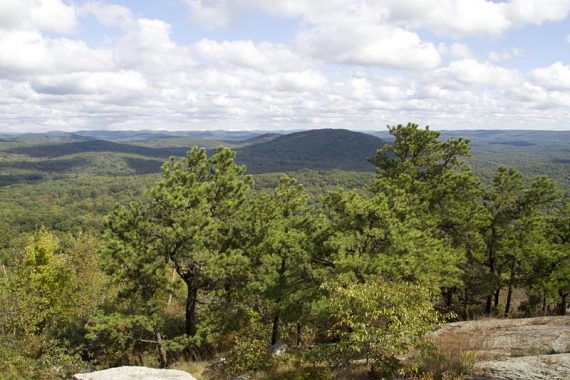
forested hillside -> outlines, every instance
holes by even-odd
[[[562,170],[556,178],[532,175],[539,166],[523,171],[489,160],[494,149],[528,149],[543,145],[520,144],[513,136],[484,145],[409,124],[391,127],[385,140],[359,133],[327,130],[277,135],[244,136],[218,144],[234,146],[215,149],[193,148],[181,156],[163,160],[155,152],[183,149],[175,144],[204,136],[136,135],[136,141],[110,141],[99,136],[27,136],[1,142],[2,174],[9,177],[0,189],[0,311],[0,372],[11,378],[63,378],[86,369],[124,365],[177,366],[224,357],[224,364],[213,369],[210,378],[226,378],[245,373],[271,378],[284,371],[294,378],[326,378],[363,375],[379,378],[395,374],[433,378],[459,377],[469,372],[469,360],[453,358],[434,349],[426,334],[446,321],[491,316],[511,317],[566,314],[570,283],[570,208]],[[285,356],[273,356],[267,348],[282,341],[290,348]],[[242,162],[250,160],[253,172],[269,172],[252,176]],[[552,146],[551,155],[562,153],[563,144]],[[470,160],[471,150],[490,154]],[[473,171],[470,163],[478,161],[484,171]],[[164,163],[159,174],[150,169],[160,162]],[[290,175],[271,173],[286,168]]]

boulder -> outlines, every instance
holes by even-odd
[[[196,380],[193,376],[184,371],[167,369],[157,369],[144,367],[124,366],[94,372],[77,374],[73,376],[73,380]]]
[[[273,355],[278,356],[282,356],[287,353],[288,348],[287,344],[281,341],[277,341],[277,342],[269,347],[269,350]]]
[[[482,362],[477,363],[474,370],[482,376],[473,379],[513,380],[563,380],[570,379],[570,354],[555,354],[553,355],[543,355],[523,357],[509,358],[501,360]]]
[[[231,380],[251,380],[251,376],[250,376],[246,374],[243,374],[232,378]]]

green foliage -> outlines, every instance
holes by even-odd
[[[477,259],[486,266],[488,271],[493,277],[494,292],[498,292],[504,285],[503,278],[508,275],[509,295],[514,286],[524,279],[517,279],[526,271],[528,277],[534,277],[529,265],[541,257],[548,256],[550,251],[549,243],[545,236],[544,222],[542,218],[543,214],[542,210],[558,199],[559,195],[553,180],[543,177],[536,177],[528,187],[524,184],[523,175],[515,169],[500,167],[493,181],[493,185],[487,188],[485,194],[483,202],[488,214],[488,218],[481,230],[486,242],[485,257]],[[491,293],[487,296],[486,309],[488,315],[491,311]],[[505,313],[509,312],[510,298],[508,298]],[[495,305],[498,299],[495,295]]]
[[[135,293],[147,303],[154,299],[158,291],[166,285],[164,271],[170,264],[187,287],[186,307],[186,332],[190,337],[196,334],[196,308],[198,291],[230,274],[224,274],[226,260],[242,263],[239,233],[234,217],[242,204],[252,179],[243,175],[244,168],[234,164],[235,154],[226,148],[221,148],[209,159],[204,149],[193,148],[185,159],[179,160],[172,158],[163,166],[163,178],[150,191],[151,201],[145,204],[135,203],[117,208],[108,219],[105,232],[107,242],[106,251],[108,271],[119,280],[125,280],[125,294]]]
[[[308,204],[308,196],[303,187],[285,175],[273,192],[259,196],[250,212],[253,217],[249,223],[254,228],[251,232],[252,245],[250,250],[252,271],[251,278],[246,291],[260,300],[260,307],[267,313],[266,317],[273,321],[272,344],[279,338],[279,324],[299,322],[318,292],[318,276],[313,260],[315,256],[315,237],[320,229],[317,219]]]
[[[8,327],[25,334],[40,332],[55,326],[86,317],[96,308],[101,301],[101,296],[99,292],[102,286],[102,279],[99,275],[95,253],[87,237],[81,242],[69,238],[67,244],[63,244],[50,232],[43,226],[37,233],[32,236],[24,250],[24,254],[21,260],[15,265],[10,274],[6,273],[6,286],[10,292],[9,296],[11,300],[12,310],[6,317]]]
[[[145,348],[154,346],[153,342],[144,342],[154,338],[153,329],[155,322],[150,317],[138,314],[128,315],[120,313],[114,313],[110,314],[100,314],[93,317],[91,321],[87,324],[87,332],[85,336],[88,341],[87,345],[90,359],[95,364],[104,368],[128,364],[131,358],[136,356],[137,352],[144,351]],[[154,365],[159,364],[156,360]]]
[[[382,192],[370,199],[355,193],[341,191],[329,195],[325,202],[326,211],[331,222],[329,236],[325,245],[330,253],[330,259],[334,265],[334,271],[338,274],[350,274],[356,279],[362,279],[364,275],[380,274],[392,280],[415,281],[432,288],[457,284],[460,272],[457,266],[459,259],[458,252],[444,241],[422,228],[423,222],[420,218],[414,217],[412,208],[405,219],[401,219],[390,206],[388,196]]]
[[[282,371],[283,378],[329,377],[328,368],[364,359],[373,373],[389,372],[398,364],[396,359],[421,343],[423,334],[439,321],[433,307],[464,311],[464,318],[488,305],[499,291],[525,288],[529,296],[527,312],[536,312],[539,304],[557,303],[561,313],[570,293],[570,204],[564,212],[556,209],[559,194],[553,181],[545,177],[529,179],[515,169],[500,168],[492,179],[489,161],[505,152],[517,153],[511,162],[520,164],[523,157],[537,156],[548,140],[538,137],[529,145],[523,132],[514,137],[502,132],[495,145],[490,132],[473,132],[475,167],[484,169],[477,178],[468,166],[471,144],[466,140],[411,124],[389,127],[388,145],[368,135],[344,131],[314,131],[242,141],[246,137],[228,134],[238,155],[225,147],[213,152],[195,148],[179,159],[170,158],[159,175],[141,176],[158,170],[159,159],[171,154],[182,156],[191,140],[206,138],[209,146],[220,146],[219,133],[176,137],[126,133],[94,133],[94,137],[116,141],[87,140],[80,136],[30,137],[0,142],[0,186],[0,210],[0,372],[8,378],[62,378],[86,363],[103,367],[126,364],[167,365],[166,357],[206,359],[219,352],[228,352],[232,373],[273,371],[286,363],[271,356],[267,347],[279,338],[289,345],[288,358],[321,364],[316,370]],[[469,359],[434,350],[426,352],[426,373],[465,373]],[[273,173],[259,174],[256,188],[238,159],[254,172],[292,170],[299,181]],[[521,167],[527,173],[541,172],[545,162]],[[554,142],[548,160],[564,146]],[[549,173],[566,180],[557,169],[557,163]],[[376,172],[349,172],[330,169],[372,170]],[[364,161],[371,156],[374,167]]]
[[[375,276],[364,283],[327,283],[322,286],[326,292],[326,297],[320,307],[330,325],[328,333],[333,343],[326,344],[318,349],[324,350],[324,358],[333,365],[348,365],[352,360],[365,359],[372,371],[382,368],[390,368],[398,362],[397,358],[418,345],[423,339],[426,333],[438,323],[439,318],[431,303],[429,292],[420,286],[406,283],[391,283]]]
[[[60,346],[57,341],[48,340],[41,336],[28,336],[24,338],[15,339],[8,336],[0,336],[0,374],[2,374],[2,379],[10,380],[29,379],[46,380],[59,379],[69,379],[73,374],[78,372],[85,368],[85,364],[79,355],[69,352]]]
[[[333,378],[331,373],[328,369],[324,368],[300,368],[275,374],[270,374],[267,378],[267,380],[329,380]]]
[[[343,170],[364,172],[373,170],[373,166],[367,162],[384,143],[384,141],[374,136],[368,134],[338,129],[324,129],[296,132],[277,137],[269,141],[253,143],[237,150],[237,161],[246,165],[250,173],[264,173],[294,171],[303,169],[320,170],[338,169]]]
[[[268,350],[267,342],[265,339],[253,338],[249,337],[242,340],[237,340],[233,346],[229,353],[231,360],[229,366],[229,370],[234,374],[241,374],[250,372],[265,371],[269,370],[275,365],[274,360],[271,354]]]

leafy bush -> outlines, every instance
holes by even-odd
[[[326,283],[323,287],[327,294],[321,306],[330,326],[327,332],[332,343],[322,345],[316,349],[321,352],[323,359],[333,366],[347,365],[356,360],[365,360],[373,374],[380,369],[390,371],[399,363],[397,357],[403,355],[423,341],[424,335],[438,322],[439,318],[430,301],[429,292],[420,286],[404,283],[389,283],[380,278],[371,278],[367,283]]]
[[[230,351],[230,359],[229,367],[231,372],[237,374],[259,371],[265,371],[271,369],[274,365],[274,359],[269,351],[267,342],[260,339],[254,338],[250,339],[238,340]]]
[[[17,379],[39,379],[37,380],[65,379],[85,368],[85,364],[78,355],[70,353],[58,346],[55,341],[46,339],[42,336],[27,336],[17,339],[11,339],[5,336],[0,336],[0,370],[1,378],[6,380]]]
[[[476,359],[477,352],[483,350],[485,343],[485,334],[481,332],[467,334],[457,334],[451,333],[445,334],[435,337],[415,359],[415,363],[410,366],[415,368],[413,372],[421,374],[420,378],[439,379],[462,379],[464,375],[471,373]]]

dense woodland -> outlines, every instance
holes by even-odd
[[[339,155],[326,151],[323,157],[342,157],[345,162],[363,161],[356,165],[297,166],[303,155],[254,167],[250,176],[239,156],[253,160],[280,149],[284,141],[272,135],[258,137],[257,143],[244,144],[242,140],[226,140],[223,147],[192,148],[184,157],[170,157],[156,174],[158,162],[170,155],[180,156],[181,136],[134,142],[69,141],[67,137],[51,137],[47,143],[35,135],[24,142],[7,140],[2,143],[0,254],[0,372],[11,378],[64,378],[73,372],[130,364],[165,367],[179,363],[227,358],[216,379],[250,372],[271,378],[274,369],[286,362],[303,369],[305,378],[329,378],[358,360],[373,379],[396,373],[418,376],[429,371],[424,362],[435,355],[426,334],[444,322],[488,316],[513,317],[565,314],[570,290],[570,206],[567,196],[568,164],[547,155],[522,169],[496,165],[500,153],[525,163],[524,154],[508,154],[520,148],[535,149],[517,140],[499,140],[507,144],[473,144],[473,151],[485,152],[472,163],[470,140],[410,124],[389,127],[389,134],[366,141],[362,154],[379,145],[369,164],[351,149]],[[284,357],[273,357],[267,347],[282,340],[290,348]],[[462,367],[430,374],[437,378],[461,375]],[[549,154],[563,156],[563,145],[551,149]],[[349,141],[346,145],[363,143],[360,135]]]

